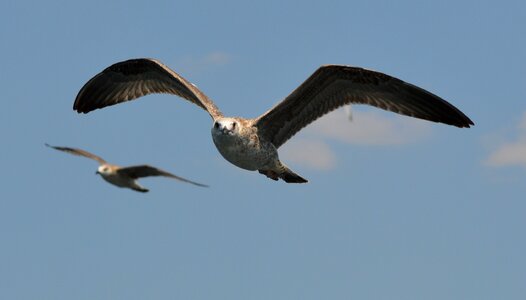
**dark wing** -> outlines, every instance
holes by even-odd
[[[385,74],[356,67],[336,65],[328,65],[321,67],[283,101],[256,119],[256,125],[261,136],[272,142],[275,147],[279,147],[301,129],[323,115],[343,105],[353,103],[370,105],[401,114],[431,121],[443,123],[459,127],[469,127],[474,124],[469,118],[451,104],[437,96],[425,90],[411,84]]]
[[[175,175],[157,168],[147,165],[140,165],[138,166],[133,166],[121,168],[117,170],[118,173],[126,175],[134,179],[145,177],[154,176],[163,176],[175,179],[192,184],[203,187],[209,187],[206,185],[195,182],[189,180]]]
[[[195,86],[160,62],[155,59],[132,59],[114,64],[104,70],[95,76],[86,83],[79,92],[74,103],[73,109],[80,113],[87,113],[93,110],[135,99],[148,94],[157,93],[167,93],[179,96],[199,106],[207,111],[214,119],[222,115],[220,111],[210,99]]]
[[[82,156],[95,160],[101,164],[105,164],[107,162],[106,161],[99,157],[89,152],[79,149],[66,147],[52,146],[48,144],[45,144],[46,146],[75,155],[80,156]]]

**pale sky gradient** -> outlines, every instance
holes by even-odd
[[[366,299],[526,299],[526,170],[525,166],[526,60],[526,1],[263,1],[259,2],[233,1],[4,1],[0,2],[0,77],[3,107],[0,111],[1,160],[0,219],[0,299]],[[343,110],[336,111],[303,130],[280,149],[284,163],[310,181],[305,186],[272,181],[257,173],[236,168],[221,157],[210,138],[211,118],[199,107],[170,95],[154,95],[80,116],[72,110],[74,98],[87,80],[116,61],[140,57],[156,57],[202,89],[226,115],[256,117],[287,96],[322,64],[347,64],[384,72],[426,89],[453,103],[475,122],[474,128],[463,129],[417,120],[361,106],[353,106],[351,123]],[[121,165],[147,163],[211,186],[205,189],[167,179],[143,179],[141,183],[151,191],[145,194],[111,186],[95,174],[97,163],[50,149],[43,143],[83,148]]]
[[[510,166],[517,166],[526,167],[526,113],[524,113],[515,131],[515,139],[510,141],[505,141],[500,143],[496,145],[496,149],[491,153],[487,160],[487,164],[491,166],[497,167]]]

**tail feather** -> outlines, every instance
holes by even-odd
[[[140,188],[135,187],[131,189],[133,189],[133,190],[144,193],[148,192],[149,190],[145,188],[139,187]]]
[[[290,170],[288,167],[284,166],[284,170],[283,172],[279,174],[279,177],[288,183],[305,183],[309,181],[307,180]]]
[[[280,170],[281,171],[267,170],[258,170],[260,174],[262,174],[275,181],[276,181],[280,178],[286,182],[289,183],[304,183],[308,182],[308,181],[292,171],[287,167],[285,165],[281,165]]]
[[[135,180],[130,188],[136,191],[140,192],[145,193],[149,191],[147,188],[145,188],[142,186],[136,181]]]

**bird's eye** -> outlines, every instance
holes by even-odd
[[[215,128],[219,128],[219,124],[217,121],[214,125]]]
[[[234,129],[236,127],[236,123],[234,121],[232,124],[232,129]]]

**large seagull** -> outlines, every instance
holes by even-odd
[[[320,67],[304,82],[281,102],[257,118],[225,117],[212,101],[194,85],[156,59],[140,58],[115,63],[96,75],[85,84],[77,95],[73,108],[80,113],[87,113],[93,110],[135,99],[152,93],[165,93],[177,95],[197,105],[208,112],[213,120],[213,125],[211,131],[214,144],[223,157],[234,165],[247,170],[256,170],[274,180],[281,179],[289,183],[304,183],[308,181],[295,173],[279,160],[277,149],[300,130],[318,118],[341,106],[349,104],[366,104],[404,115],[464,128],[475,124],[458,109],[443,99],[419,87],[382,73],[357,67],[338,65],[325,65]]]
[[[148,192],[149,190],[141,186],[137,181],[138,178],[153,176],[162,176],[171,178],[203,187],[208,187],[206,185],[191,181],[154,167],[147,165],[141,165],[125,167],[121,167],[109,163],[100,157],[89,152],[81,149],[67,147],[53,146],[46,144],[45,145],[54,149],[75,155],[92,159],[98,162],[99,166],[96,172],[98,174],[106,181],[119,187],[129,188],[139,192]]]

